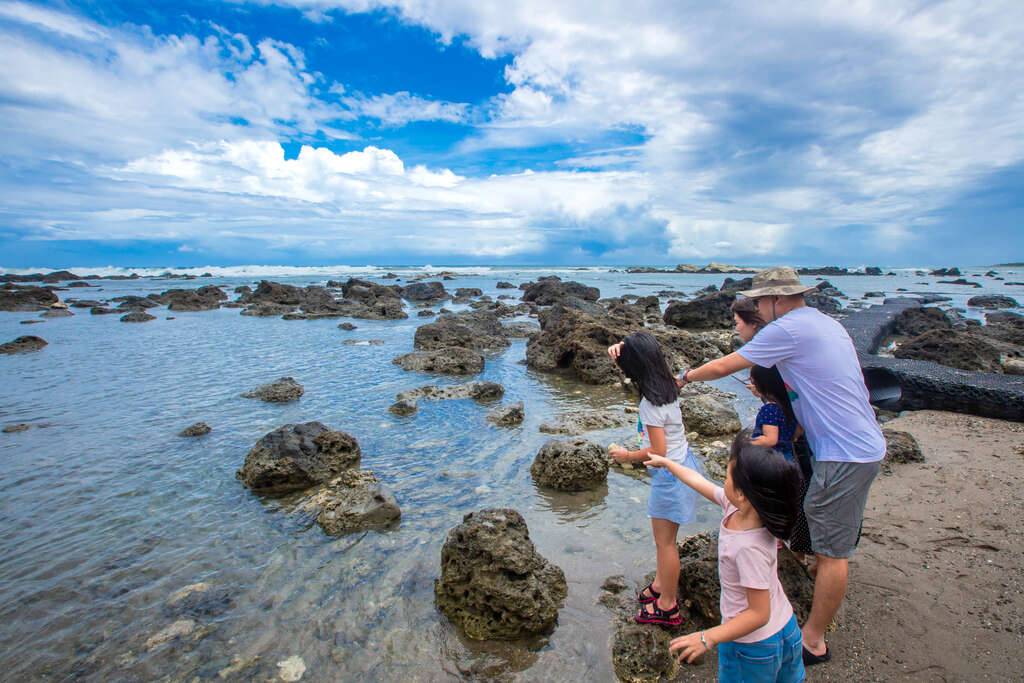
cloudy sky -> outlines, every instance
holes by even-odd
[[[275,264],[663,264],[707,262],[879,265],[982,264],[1024,259],[1024,2],[862,0],[716,3],[643,0],[601,3],[590,0],[209,0],[197,1],[65,0],[33,3],[0,1],[0,266]]]

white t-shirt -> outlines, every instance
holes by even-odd
[[[787,313],[761,329],[754,338],[737,351],[743,358],[765,367],[776,366],[791,391],[791,401],[796,416],[803,427],[816,461],[875,462],[884,458],[886,444],[870,404],[860,365],[850,337],[840,323],[812,307],[801,307]]]
[[[650,447],[650,440],[647,427],[651,426],[663,428],[665,434],[666,444],[666,458],[685,465],[688,445],[678,399],[661,406],[656,406],[643,397],[639,406],[639,417],[643,430],[643,436],[641,448]]]

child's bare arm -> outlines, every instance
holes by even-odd
[[[630,462],[645,461],[652,455],[665,455],[667,450],[667,446],[663,427],[648,426],[646,427],[651,446],[635,451],[630,451],[619,446],[610,448],[610,454],[617,462]]]
[[[688,663],[718,643],[729,642],[746,635],[767,624],[770,618],[770,597],[768,589],[756,589],[746,588],[748,608],[720,625],[701,632],[695,632],[670,641],[670,652],[680,651],[679,660],[685,659]]]
[[[762,436],[751,439],[751,443],[758,446],[773,447],[778,444],[779,427],[775,425],[762,424]]]
[[[712,502],[716,502],[714,495],[718,485],[707,479],[697,471],[659,455],[652,454],[649,460],[644,463],[646,465],[666,468],[681,481]]]

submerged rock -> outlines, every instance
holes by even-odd
[[[139,323],[151,321],[156,319],[156,316],[140,311],[134,311],[121,317],[119,322],[128,323]]]
[[[41,314],[41,318],[57,318],[70,317],[75,316],[73,312],[65,308],[55,308]]]
[[[594,410],[590,411],[580,411],[559,416],[554,424],[543,423],[539,428],[540,432],[554,434],[562,434],[574,436],[590,431],[600,430],[618,427],[629,424],[632,420],[621,413],[608,410],[603,411]]]
[[[524,419],[524,406],[523,402],[518,402],[514,404],[498,406],[489,412],[486,417],[487,420],[498,426],[509,427],[516,426],[522,423]]]
[[[415,352],[401,355],[391,361],[405,370],[433,373],[460,375],[476,374],[482,372],[484,368],[484,359],[482,355],[474,351],[460,347],[453,347],[438,351]]]
[[[606,481],[609,468],[608,458],[604,448],[583,439],[574,439],[563,441],[548,441],[538,452],[530,469],[533,479],[540,485],[563,491],[584,491],[596,488]]]
[[[304,387],[291,377],[282,377],[275,381],[258,387],[240,395],[246,398],[255,398],[266,402],[283,403],[298,400],[304,393]]]
[[[703,394],[694,396],[685,396],[680,402],[684,426],[687,431],[695,431],[704,436],[713,436],[730,434],[740,430],[741,424],[736,410],[708,395]]]
[[[301,424],[287,424],[263,436],[247,455],[243,467],[237,471],[237,476],[246,487],[258,492],[274,493],[305,489],[318,484],[325,483],[351,469],[358,468],[361,458],[361,451],[355,438],[343,432],[330,430],[318,421]]]
[[[421,398],[427,400],[440,400],[470,398],[476,401],[483,402],[500,400],[504,393],[504,387],[498,383],[486,381],[478,381],[449,386],[443,386],[429,385],[402,392],[397,395],[398,400],[414,401]]]
[[[46,341],[40,337],[31,335],[27,335],[16,338],[12,341],[0,345],[0,354],[13,354],[37,351],[48,345]]]
[[[1,429],[2,433],[17,433],[26,431],[30,429],[32,425],[25,423],[15,424],[6,426]]]
[[[316,513],[316,521],[326,534],[337,536],[364,530],[390,528],[395,526],[401,521],[401,511],[394,497],[383,488],[373,472],[352,469],[333,479],[320,491],[300,506],[303,511]]]
[[[557,621],[558,611],[567,595],[567,586],[563,571],[538,554],[529,536],[527,525],[519,513],[510,509],[489,509],[467,514],[461,523],[449,532],[441,552],[441,577],[434,582],[435,604],[444,615],[473,639],[515,639],[549,630]]]
[[[413,400],[407,400],[403,399],[395,402],[388,408],[389,412],[399,417],[406,417],[418,412],[418,404]]]
[[[211,427],[204,422],[198,422],[181,431],[178,436],[185,437],[199,437],[208,434],[212,431]]]

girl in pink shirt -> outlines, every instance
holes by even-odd
[[[773,449],[752,445],[747,435],[740,433],[733,442],[724,487],[719,487],[694,470],[653,453],[645,465],[666,468],[685,484],[722,507],[724,513],[718,540],[721,625],[674,639],[669,647],[689,662],[717,645],[719,653],[719,681],[792,683],[805,680],[801,633],[777,575],[777,539],[788,539],[796,517],[801,478],[799,468]]]

